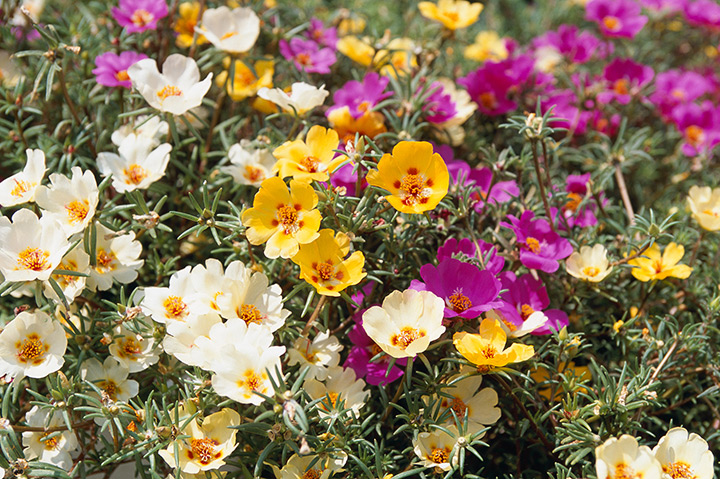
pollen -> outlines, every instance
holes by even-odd
[[[390,341],[392,345],[401,349],[404,350],[414,341],[426,335],[425,331],[419,331],[412,327],[406,326],[401,329],[400,333],[392,336]]]
[[[426,203],[429,196],[431,195],[432,191],[428,186],[429,181],[426,182],[423,176],[415,173],[406,174],[401,181],[399,187],[403,194],[402,203],[406,205],[411,206],[420,203]]]
[[[325,262],[317,265],[315,268],[320,278],[324,281],[328,281],[333,277],[334,273],[334,267],[330,262]]]
[[[577,210],[582,200],[581,196],[576,193],[568,193],[567,198],[568,196],[568,202],[565,204],[564,209],[575,212]]]
[[[187,312],[187,306],[181,297],[177,296],[168,296],[163,302],[163,306],[166,311],[166,317],[176,319],[185,316]]]
[[[536,253],[540,252],[541,248],[540,242],[536,239],[532,237],[527,237],[525,243],[526,246],[531,252]]]
[[[452,409],[459,418],[463,418],[467,409],[467,406],[460,398],[454,397],[452,402],[450,404],[450,409]]]
[[[169,98],[167,97],[182,96],[182,91],[178,87],[171,85],[167,85],[157,92],[157,96],[162,100]]]
[[[322,471],[318,469],[309,469],[305,471],[301,478],[302,479],[319,479],[322,475]]]
[[[298,63],[304,66],[308,66],[312,65],[312,60],[310,55],[306,53],[299,53],[295,58]]]
[[[428,456],[431,461],[437,464],[447,463],[449,459],[449,455],[450,451],[446,448],[433,448]]]
[[[65,206],[69,223],[72,224],[81,223],[87,217],[89,210],[89,204],[88,200],[77,200],[71,202]]]
[[[131,19],[132,23],[138,27],[142,27],[147,25],[151,23],[154,19],[154,15],[146,10],[144,9],[138,9],[132,14]]]
[[[203,465],[207,465],[215,459],[221,457],[221,452],[217,451],[218,442],[208,438],[201,439],[193,439],[190,441],[191,449],[190,453],[194,456],[189,459],[193,459]]]
[[[687,463],[679,461],[662,466],[663,472],[668,475],[673,479],[696,479],[697,477],[693,471]]]
[[[320,163],[316,157],[312,156],[306,156],[299,162],[299,166],[304,170],[311,173],[314,173],[318,171],[318,167]]]
[[[36,365],[42,363],[45,353],[49,350],[49,346],[44,343],[36,333],[32,333],[26,337],[26,338],[21,344],[17,344],[16,346],[18,350],[17,356],[19,362],[24,364],[29,363]]]
[[[23,251],[19,253],[17,260],[18,265],[17,270],[22,270],[20,269],[36,271],[36,272],[47,270],[50,266],[48,259],[50,255],[49,251],[42,250],[39,248],[26,247]]]
[[[621,462],[615,465],[615,471],[614,476],[613,474],[614,479],[641,479],[643,475],[636,474],[633,469],[624,463]]]
[[[130,79],[129,74],[128,76],[127,70],[120,70],[114,74],[115,78],[119,81],[129,81]]]
[[[245,388],[251,391],[257,391],[262,392],[266,389],[263,385],[263,377],[257,374],[256,374],[254,370],[249,369],[244,372],[244,379],[239,380],[237,384],[240,388]]]
[[[108,253],[108,252],[101,248],[96,251],[96,270],[100,273],[105,273],[111,271],[115,269],[114,261],[116,257],[112,251]]]
[[[243,304],[239,309],[238,313],[238,317],[242,320],[248,325],[252,323],[258,324],[262,324],[263,317],[262,313],[258,309],[258,308],[251,304]]]
[[[704,138],[704,129],[696,125],[690,125],[685,130],[685,134],[687,138],[688,143],[694,146],[698,146],[702,142]]]
[[[587,266],[582,269],[582,273],[586,276],[590,277],[594,277],[597,276],[600,272],[599,268],[598,268],[594,266]]]
[[[502,319],[502,321],[511,333],[517,330],[517,326],[511,322],[506,319]]]
[[[323,410],[328,411],[326,404],[329,402],[329,403],[332,408],[336,408],[338,401],[339,396],[338,393],[332,392],[328,392],[326,397],[321,401],[320,406]],[[329,401],[328,400],[329,397]]]
[[[526,319],[536,311],[528,304],[524,304],[521,306],[520,313],[523,320],[523,321],[528,320]]]
[[[140,345],[134,338],[128,337],[120,340],[121,348],[120,347],[121,353],[124,357],[128,357],[137,355],[141,354],[141,349]]]
[[[613,88],[616,93],[623,95],[627,95],[629,92],[629,80],[625,78],[623,78],[616,81]]]
[[[53,450],[57,449],[59,441],[59,437],[58,435],[51,437],[47,437],[52,433],[46,433],[41,436],[40,441],[43,445],[46,450]]]
[[[484,92],[479,95],[479,100],[482,106],[487,110],[493,110],[497,109],[498,105],[498,101],[494,93],[487,91],[489,92]]]
[[[448,302],[451,304],[451,308],[458,313],[462,313],[473,306],[472,302],[467,296],[463,295],[461,291],[456,291],[448,298]]]
[[[299,218],[297,210],[292,206],[287,206],[283,205],[277,209],[277,219],[282,226],[283,230],[286,235],[292,235],[296,233],[299,229],[298,220]]]
[[[233,37],[234,36],[238,35],[238,32],[236,31],[232,31],[226,33],[220,37],[220,40],[225,40]]]
[[[459,20],[459,15],[457,12],[451,11],[453,12],[445,12],[445,17],[452,21],[453,23],[457,23]]]
[[[607,16],[602,19],[603,24],[607,30],[614,32],[618,31],[621,27],[621,21],[617,17],[611,16]]]
[[[497,353],[497,349],[493,346],[489,344],[483,347],[482,347],[480,352],[485,358],[490,359],[494,358],[495,357]]]
[[[101,388],[113,401],[117,401],[117,390],[118,392],[117,384],[111,380],[101,381],[97,383],[97,386]]]
[[[148,175],[147,170],[141,166],[137,164],[133,163],[126,168],[124,168],[122,172],[125,177],[125,183],[130,184],[139,185]]]
[[[265,179],[265,175],[262,169],[257,167],[246,165],[245,168],[245,172],[243,176],[250,182],[255,183],[259,182]]]
[[[52,275],[64,286],[74,284],[79,278],[78,276],[70,275]],[[70,271],[78,271],[78,266],[76,262],[71,260],[65,260],[67,261],[60,264],[59,269],[62,269]]]
[[[15,179],[15,185],[11,191],[11,195],[15,197],[20,197],[27,192],[36,185],[23,180],[19,180]]]

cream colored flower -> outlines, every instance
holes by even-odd
[[[122,142],[118,149],[119,154],[104,152],[99,153],[97,157],[97,165],[103,177],[113,176],[112,183],[113,188],[120,193],[141,189],[147,189],[150,185],[164,176],[170,157],[172,146],[168,143],[161,144],[153,149],[154,140],[147,137],[129,134]]]
[[[624,435],[619,438],[610,438],[603,445],[596,447],[596,471],[598,479],[661,479],[663,473],[661,465],[647,446],[639,446],[636,439],[629,435]]]
[[[69,471],[73,464],[70,453],[78,448],[78,441],[74,432],[65,430],[59,433],[43,432],[22,432],[22,440],[24,448],[23,453],[27,459],[37,459],[41,462],[51,464]],[[26,413],[26,422],[31,427],[50,428],[62,426],[65,424],[60,413],[51,408],[41,408],[36,405]]]
[[[200,74],[197,64],[194,59],[178,54],[172,54],[164,61],[161,74],[158,70],[156,61],[152,59],[144,59],[132,65],[127,71],[134,87],[153,108],[176,115],[180,115],[192,108],[198,107],[211,86],[213,73],[209,73],[205,79],[200,82]]]
[[[134,122],[123,125],[113,132],[111,136],[111,140],[115,145],[119,147],[124,139],[131,134],[151,140],[150,143],[152,149],[161,144],[162,140],[167,137],[169,130],[169,126],[167,122],[161,120],[160,115],[150,116],[137,116]]]
[[[81,372],[81,376],[84,380],[94,384],[106,394],[111,401],[115,402],[119,401],[126,402],[130,399],[138,394],[139,386],[138,382],[134,380],[128,379],[129,369],[112,357],[107,357],[102,364],[98,359],[92,358],[83,362]]]
[[[0,49],[0,83],[7,88],[14,88],[17,84],[22,75],[22,73],[13,60],[10,53]]]
[[[192,474],[217,469],[226,463],[224,459],[237,448],[236,437],[237,430],[230,427],[240,425],[240,415],[235,411],[229,408],[225,408],[218,412],[205,417],[200,426],[195,418],[181,431],[182,435],[190,436],[170,443],[166,449],[159,451],[159,455],[173,468],[178,467],[185,473]],[[175,448],[177,444],[179,457],[175,457]]]
[[[518,338],[533,332],[546,324],[549,318],[541,311],[536,311],[531,314],[523,322],[520,328],[515,324],[510,321],[509,322],[500,310],[491,310],[485,313],[486,318],[489,318],[497,320],[507,336],[511,338]]]
[[[704,229],[708,231],[716,231],[720,230],[720,188],[702,187],[695,185],[690,188],[688,193],[687,202],[693,217],[700,225]]]
[[[552,73],[563,60],[563,56],[557,49],[549,45],[548,45],[537,48],[534,53],[535,55],[535,67],[539,70],[546,73]]]
[[[88,170],[84,172],[78,167],[72,167],[72,178],[59,174],[52,174],[49,178],[51,187],[39,186],[36,195],[36,202],[44,210],[43,215],[51,216],[61,223],[67,237],[83,231],[93,219],[99,199],[99,192],[96,180],[92,172]]]
[[[16,282],[38,280],[44,281],[48,279],[53,271],[60,263],[63,256],[70,246],[60,223],[50,217],[38,218],[30,209],[20,209],[13,214],[12,222],[6,217],[0,217],[0,270],[6,281]]]
[[[282,109],[291,113],[295,112],[300,116],[312,109],[323,104],[329,93],[322,84],[321,88],[302,82],[292,84],[290,96],[280,88],[261,88],[257,94],[260,98],[267,100],[277,105]]]
[[[474,43],[466,47],[464,51],[464,56],[469,59],[483,62],[488,60],[499,61],[506,59],[509,54],[506,45],[505,39],[499,37],[498,33],[494,31],[481,31],[476,35]]]
[[[460,373],[450,378],[447,382],[451,386],[443,387],[441,396],[436,398],[440,400],[443,411],[447,411],[448,416],[445,423],[455,425],[454,413],[462,425],[466,413],[468,417],[467,432],[473,434],[487,426],[495,423],[501,417],[501,410],[497,407],[498,396],[494,389],[488,387],[481,390],[482,376],[477,374],[468,376],[473,370],[468,367],[463,367]]]
[[[54,321],[49,315],[41,311],[30,312],[22,311],[0,331],[0,377],[4,374],[10,377],[20,377],[42,378],[60,369],[64,363],[64,356],[67,346],[67,340],[64,329],[58,321]]]
[[[606,278],[610,273],[612,269],[607,258],[607,252],[604,246],[600,244],[596,244],[592,248],[588,246],[582,246],[579,252],[574,252],[566,259],[566,271],[572,276],[579,279],[590,282],[599,282]]]
[[[709,450],[708,443],[701,437],[694,433],[689,434],[687,430],[681,427],[671,428],[660,440],[652,452],[661,465],[666,478],[679,479],[712,479],[714,475],[714,454]]]
[[[354,415],[358,416],[371,392],[365,390],[365,381],[357,378],[354,369],[337,366],[328,369],[326,379],[323,383],[315,379],[306,379],[303,388],[312,400],[320,400],[316,405],[319,416],[324,417],[337,415],[340,410],[352,410]]]
[[[328,368],[332,368],[338,366],[340,358],[340,352],[343,348],[336,336],[330,336],[328,332],[322,332],[317,335],[312,342],[307,337],[300,337],[294,342],[293,347],[288,350],[288,365],[300,364],[300,370],[309,365],[310,367],[305,379],[316,379],[323,380],[327,378],[328,372]]]
[[[454,425],[447,428],[454,435],[451,435],[439,429],[431,432],[423,432],[418,434],[417,438],[413,440],[414,452],[421,461],[422,465],[428,467],[433,467],[446,472],[459,463],[459,455],[456,450],[457,440],[457,430]],[[453,456],[451,461],[450,455]]]
[[[253,10],[247,7],[241,7],[231,10],[225,6],[212,9],[206,9],[203,14],[201,24],[198,28],[199,32],[218,49],[231,53],[242,53],[251,49],[255,43],[260,33],[260,20]]]
[[[169,281],[169,287],[148,287],[144,289],[144,295],[140,305],[145,315],[152,317],[153,320],[160,323],[169,323],[177,321],[185,321],[191,313],[191,299],[197,294],[190,275],[191,269],[189,266],[172,274]],[[195,311],[196,314],[201,311]]]
[[[26,165],[22,171],[11,176],[0,182],[0,206],[7,207],[34,201],[36,192],[44,176],[46,169],[45,156],[43,151],[38,149],[26,149],[27,160]]]
[[[54,280],[62,290],[63,295],[68,303],[72,303],[77,296],[85,289],[87,277],[78,275],[62,274],[55,272],[49,277]],[[63,257],[56,270],[74,271],[83,274],[89,274],[90,270],[89,262],[90,260],[89,255],[84,251],[83,244],[80,243]],[[59,301],[60,299],[48,280],[44,284],[44,293],[46,297]]]
[[[312,454],[301,456],[295,454],[289,458],[287,462],[282,469],[274,465],[271,465],[276,479],[327,479],[333,474],[341,469],[347,461],[347,454],[340,452],[337,458],[329,457],[324,458],[320,457],[316,454]]]
[[[121,364],[129,369],[129,372],[136,372],[141,371],[158,362],[159,356],[154,347],[155,342],[152,336],[146,337],[140,334],[135,333],[121,325],[115,328],[113,341],[108,348],[110,354]]]
[[[204,314],[190,316],[183,321],[169,321],[166,325],[166,332],[167,334],[163,340],[162,346],[166,353],[172,355],[180,361],[188,365],[208,368],[207,359],[206,355],[198,345],[199,338],[209,338],[211,328],[217,324],[222,324],[222,320],[220,316],[212,311]]]
[[[444,301],[429,291],[417,291],[409,289],[402,292],[394,291],[383,300],[382,307],[374,306],[368,309],[363,315],[363,328],[370,338],[384,351],[395,358],[412,357],[426,350],[430,342],[440,337],[445,330],[442,321],[444,313]]]
[[[263,148],[253,148],[250,141],[244,139],[238,144],[232,145],[228,152],[229,166],[220,167],[220,171],[231,175],[236,183],[259,187],[263,180],[272,176],[272,169],[276,161],[270,150]]]
[[[142,245],[136,240],[133,232],[125,233],[112,231],[101,224],[96,222],[97,241],[96,246],[96,264],[90,271],[90,275],[87,279],[87,287],[91,290],[107,290],[111,288],[114,281],[125,284],[134,281],[138,274],[137,270],[145,263],[139,257],[142,252]]]

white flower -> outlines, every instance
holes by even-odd
[[[22,432],[22,440],[24,448],[23,453],[27,459],[37,459],[41,462],[48,463],[69,471],[73,464],[70,453],[78,448],[78,442],[74,432],[67,431],[53,433],[43,432]],[[49,428],[61,426],[65,424],[60,414],[56,414],[52,408],[41,408],[36,405],[26,415],[26,421],[30,427],[38,427]]]
[[[479,389],[482,382],[482,375],[478,374],[457,379],[471,372],[471,368],[463,368],[458,375],[451,377],[448,381],[451,385],[442,389],[442,394],[439,398],[443,410],[449,412],[445,423],[453,425],[455,421],[451,411],[455,413],[461,424],[464,420],[465,414],[468,414],[468,432],[474,434],[488,425],[494,424],[501,417],[501,410],[497,407],[498,396],[494,389],[490,388]]]
[[[612,269],[607,258],[607,252],[604,246],[600,244],[596,244],[591,248],[588,246],[582,246],[579,253],[574,251],[566,260],[566,271],[572,276],[585,281],[592,282],[599,282],[609,275]]]
[[[11,54],[4,50],[0,50],[0,83],[7,88],[14,88],[18,82],[22,74],[15,63],[11,58]]]
[[[111,139],[114,144],[119,147],[124,139],[131,134],[134,134],[138,137],[143,137],[151,140],[151,148],[158,146],[163,139],[167,137],[169,130],[169,126],[167,122],[161,120],[160,116],[138,116],[133,124],[125,124],[112,133]]]
[[[41,311],[30,312],[24,311],[17,315],[13,320],[8,323],[0,333],[0,376],[6,374],[10,377],[25,376],[33,378],[42,378],[60,369],[64,363],[64,356],[67,346],[67,340],[64,329],[58,321],[54,321],[49,315]]]
[[[88,170],[84,172],[78,167],[72,167],[72,178],[59,174],[52,174],[49,178],[51,187],[39,186],[36,195],[36,202],[44,210],[43,215],[51,216],[61,223],[67,236],[83,231],[93,218],[99,199],[99,192],[96,180],[92,172]]]
[[[545,73],[553,73],[559,63],[562,62],[563,58],[562,54],[554,47],[549,45],[539,47],[535,51],[535,67],[539,70]]]
[[[442,324],[444,313],[444,301],[429,291],[417,291],[409,289],[403,292],[394,291],[383,300],[382,307],[374,306],[368,309],[363,315],[363,328],[370,338],[384,351],[395,358],[412,357],[426,350],[430,342],[440,337],[446,329]]]
[[[610,438],[603,445],[596,447],[596,471],[598,479],[661,479],[663,471],[661,465],[647,446],[639,446],[636,439],[629,435],[624,435],[619,438]]]
[[[204,35],[206,39],[219,49],[231,53],[242,53],[250,50],[255,43],[260,33],[260,20],[251,8],[241,7],[231,10],[224,5],[218,8],[205,10],[198,31]]]
[[[218,314],[211,312],[203,314],[189,317],[186,321],[170,321],[166,326],[166,335],[163,341],[162,346],[166,353],[172,355],[180,361],[188,365],[208,368],[207,358],[203,351],[198,345],[199,338],[209,338],[210,330],[217,324],[222,324],[222,319]]]
[[[0,217],[0,269],[6,281],[16,282],[38,280],[44,281],[48,279],[53,271],[58,265],[70,245],[61,226],[55,219],[48,217],[38,218],[30,209],[22,209],[15,212],[12,218],[12,222],[6,217]]]
[[[209,73],[205,80],[199,81],[200,73],[195,60],[180,54],[172,54],[163,62],[162,75],[158,70],[156,61],[152,59],[144,59],[132,65],[127,71],[133,85],[151,106],[161,111],[180,115],[192,108],[199,106],[211,86],[213,73]]]
[[[349,368],[345,369],[339,366],[328,368],[327,377],[324,383],[314,379],[306,379],[303,388],[312,400],[322,400],[315,405],[321,418],[331,415],[331,411],[352,410],[357,417],[371,392],[364,390],[366,384],[364,380],[356,378],[355,370]]]
[[[129,372],[136,372],[141,371],[158,362],[159,356],[157,352],[154,348],[154,339],[151,337],[145,337],[139,334],[133,332],[121,325],[115,328],[113,341],[108,348],[110,354],[121,364],[129,369]]]
[[[666,478],[679,479],[683,478],[694,479],[712,479],[714,475],[713,467],[714,463],[713,453],[709,450],[707,442],[701,437],[694,433],[689,434],[687,430],[681,427],[676,427],[669,430],[665,436],[661,439],[652,451],[655,457],[660,463]]]
[[[149,138],[130,134],[122,142],[118,149],[119,155],[108,152],[99,153],[97,159],[97,165],[104,178],[113,174],[112,186],[120,193],[137,189],[146,189],[153,183],[163,177],[169,161],[172,146],[167,143],[161,144],[152,150],[153,140]]]
[[[141,303],[141,307],[144,314],[151,317],[156,321],[160,323],[166,323],[176,321],[184,321],[190,315],[191,309],[189,303],[189,298],[196,293],[191,278],[190,273],[191,269],[189,266],[182,270],[175,272],[171,277],[169,283],[169,287],[148,287],[144,289],[144,296]]]
[[[309,365],[310,367],[305,379],[315,379],[323,380],[327,378],[329,368],[338,366],[340,358],[339,353],[343,348],[336,336],[330,336],[328,332],[322,332],[317,335],[311,343],[307,337],[300,337],[294,343],[292,348],[288,350],[288,365],[300,364],[300,370]]]
[[[453,425],[446,428],[455,435],[450,435],[439,429],[432,432],[423,432],[418,434],[417,438],[413,440],[414,451],[418,458],[420,458],[423,466],[436,468],[447,472],[458,463],[459,459],[457,451],[453,452],[456,447],[457,439],[457,430]],[[453,457],[451,462],[450,460],[451,453]]]
[[[224,295],[224,289],[226,281],[223,264],[215,258],[206,259],[205,265],[200,264],[193,267],[190,274],[191,278],[190,282],[197,292],[197,296],[194,298],[193,307],[197,306],[200,313],[205,312],[215,312],[219,314],[219,308],[217,304],[217,300]]]
[[[311,454],[302,456],[295,454],[290,457],[282,469],[274,465],[271,465],[276,479],[327,479],[335,472],[341,469],[345,464],[347,460],[347,454],[341,451],[336,458],[328,457],[324,459],[315,454]]]
[[[45,0],[23,0],[20,7],[15,12],[10,22],[11,24],[23,27],[27,26],[28,20],[22,10],[25,9],[35,23],[37,23],[39,17],[43,10],[44,10]]]
[[[119,401],[126,402],[131,398],[138,394],[139,386],[138,382],[134,380],[128,379],[129,369],[112,357],[107,357],[103,363],[94,358],[89,359],[82,363],[81,376],[84,380],[94,384],[108,395],[109,399],[115,402]]]
[[[252,147],[250,141],[244,139],[238,144],[231,145],[227,155],[232,165],[221,167],[220,171],[231,175],[235,181],[240,184],[257,186],[259,187],[263,180],[273,175],[271,171],[276,161],[269,149],[260,148],[256,149]]]
[[[38,149],[26,149],[27,160],[26,165],[22,171],[11,176],[0,182],[0,206],[7,207],[34,201],[37,188],[40,184],[44,176],[46,169],[45,156],[43,151]]]
[[[142,245],[136,240],[134,232],[124,233],[115,232],[96,222],[96,266],[90,270],[90,275],[87,279],[87,287],[92,290],[98,289],[102,291],[110,289],[114,280],[124,284],[134,281],[138,275],[137,271],[144,263],[143,259],[138,259],[142,251]]]
[[[89,274],[90,268],[89,263],[90,257],[84,250],[82,243],[80,243],[63,257],[60,264],[55,268],[58,270],[75,271],[79,273]],[[51,277],[60,287],[67,302],[72,303],[77,296],[85,289],[87,277],[74,275],[53,273]],[[44,293],[46,297],[59,301],[60,299],[48,280],[44,284]]]
[[[259,97],[274,103],[284,110],[291,113],[294,111],[301,115],[314,108],[324,103],[325,99],[329,94],[323,85],[318,89],[312,85],[302,82],[292,84],[290,96],[283,89],[276,88],[270,89],[266,87],[261,88],[257,94]]]
[[[248,334],[255,341],[262,344],[270,344],[273,340],[272,334],[268,329],[253,323],[248,324],[238,318],[223,322],[219,321],[212,325],[207,333],[197,336],[194,341],[198,351],[194,356],[197,361],[197,366],[203,369],[213,371],[224,366],[226,355],[236,349],[236,345],[243,342]],[[211,315],[215,313],[207,313]]]

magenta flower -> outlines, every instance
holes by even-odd
[[[356,119],[362,117],[366,112],[371,110],[379,103],[389,97],[394,93],[385,91],[390,79],[386,77],[381,77],[378,73],[372,72],[365,75],[362,82],[352,80],[346,83],[333,94],[334,105],[326,111],[328,116],[333,111],[344,107],[348,107],[350,114]]]
[[[567,257],[574,252],[570,242],[553,231],[549,222],[543,219],[535,218],[534,212],[525,210],[519,219],[512,215],[508,215],[509,223],[501,221],[500,225],[514,231],[520,251],[519,256],[521,263],[529,269],[538,269],[548,273],[553,273],[559,269],[559,260]]]
[[[459,316],[466,319],[473,319],[479,317],[482,312],[501,306],[498,296],[501,288],[500,282],[490,271],[480,270],[477,266],[451,258],[443,258],[436,268],[433,264],[426,264],[421,267],[420,274],[425,283],[415,280],[411,282],[410,288],[420,291],[430,291],[445,301],[444,318],[451,318]]]
[[[110,87],[122,87],[130,89],[132,85],[126,70],[133,64],[148,57],[144,54],[132,51],[126,51],[119,54],[112,52],[106,52],[96,57],[95,62],[96,68],[91,71],[96,77],[96,83]]]
[[[589,193],[589,189],[590,173],[580,175],[568,175],[566,182],[567,202],[561,207],[561,211],[564,218],[554,219],[559,228],[563,230],[571,229],[576,226],[582,228],[588,227],[597,224],[597,218],[594,213],[597,209],[597,205],[593,199],[589,199],[582,207],[580,205]],[[601,191],[598,195],[604,206],[608,202]],[[553,215],[557,216],[557,209],[553,208]]]
[[[465,87],[473,100],[477,103],[480,110],[487,115],[494,116],[505,114],[516,109],[518,105],[515,100],[511,98],[520,86],[528,82],[533,71],[534,61],[530,55],[522,55],[517,57],[498,62],[488,61],[479,68],[466,76],[458,79],[457,83]]]
[[[597,95],[597,101],[602,104],[608,103],[613,100],[624,105],[630,103],[633,96],[637,96],[642,89],[651,82],[654,76],[654,72],[651,67],[634,62],[632,59],[622,59],[616,58],[604,68],[602,78],[609,88]]]
[[[710,101],[706,101],[699,105],[694,103],[685,104],[677,106],[673,111],[672,117],[678,129],[683,135],[684,139],[682,147],[682,151],[686,156],[691,156],[705,155],[712,151],[714,147],[720,143],[720,107],[716,107]]]
[[[551,31],[534,39],[532,43],[534,48],[551,47],[561,54],[569,63],[582,64],[594,57],[602,60],[607,54],[612,52],[612,44],[608,44],[600,41],[595,35],[587,31],[583,31],[579,33],[578,27],[571,25],[562,25],[555,31]]]
[[[505,263],[505,259],[499,255],[493,245],[482,240],[478,240],[479,251],[475,246],[471,240],[467,238],[463,238],[459,241],[455,238],[448,238],[443,245],[438,249],[437,256],[438,261],[442,262],[445,258],[454,258],[463,261],[473,259],[481,264],[484,264],[486,270],[497,276],[502,270]]]
[[[600,29],[603,34],[608,37],[613,37],[632,38],[644,27],[648,20],[646,16],[641,15],[641,6],[632,0],[590,0],[586,6],[586,19],[598,23]]]
[[[383,351],[367,334],[362,326],[362,314],[368,309],[362,309],[352,317],[356,323],[354,327],[348,332],[348,338],[354,343],[343,366],[352,368],[355,372],[358,378],[364,378],[368,384],[384,386],[393,382],[403,376],[404,372],[399,366],[405,367],[408,358],[401,358],[396,360],[394,365],[388,373],[389,359],[389,355],[383,355],[377,362],[369,362],[373,357]]]
[[[420,87],[416,93],[417,95],[424,93],[425,97],[423,104],[422,109],[425,114],[425,119],[432,123],[442,123],[451,119],[457,115],[456,105],[453,101],[451,95],[445,93],[443,86],[440,82],[432,82],[424,92],[422,87]]]
[[[556,121],[553,126],[567,129],[575,135],[581,135],[585,133],[591,114],[581,109],[579,104],[579,100],[575,92],[571,89],[558,89],[549,91],[549,96],[545,98],[541,101],[541,107],[544,114],[553,106],[553,115],[558,119],[562,119],[566,121]]]
[[[512,325],[519,329],[527,318],[536,311],[541,311],[548,319],[547,323],[530,334],[536,335],[550,334],[553,330],[558,331],[569,324],[568,315],[562,311],[555,309],[545,310],[550,303],[546,289],[541,281],[528,274],[524,274],[518,278],[513,272],[508,271],[500,274],[500,279],[503,290],[508,290],[501,295],[503,304],[494,310],[500,314],[508,326]]]
[[[659,110],[666,121],[670,121],[672,113],[675,107],[680,104],[692,102],[713,91],[713,82],[701,74],[690,71],[670,70],[658,74],[654,83],[655,89],[654,93],[650,95],[649,99]]]
[[[477,192],[473,193],[472,198],[476,200],[473,206],[476,211],[480,212],[484,207],[486,201],[490,201],[496,203],[505,203],[520,195],[520,192],[517,184],[514,180],[502,181],[496,181],[490,190],[492,179],[492,171],[488,168],[475,168],[470,171],[468,179],[468,183],[474,183],[478,190]]]
[[[643,7],[656,11],[665,13],[669,13],[683,11],[687,3],[687,0],[639,0]]]
[[[714,0],[696,0],[694,1],[688,1],[684,6],[684,14],[689,23],[700,26],[711,27],[715,28],[720,27],[720,6]]]
[[[288,42],[285,40],[280,40],[279,49],[282,55],[288,60],[293,62],[298,70],[303,70],[309,73],[316,73],[325,74],[330,73],[330,68],[336,61],[336,54],[332,49],[327,47],[321,48],[318,44],[311,40],[306,40],[299,37],[294,37]]]
[[[157,29],[157,21],[168,15],[168,8],[165,0],[119,0],[119,7],[112,7],[112,14],[118,24],[124,27],[128,33],[133,33]]]
[[[338,38],[337,35],[337,29],[334,27],[325,27],[322,21],[314,17],[310,22],[310,26],[304,35],[309,39],[324,47],[328,47],[335,51]]]

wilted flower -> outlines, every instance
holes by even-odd
[[[252,48],[260,34],[260,20],[253,10],[247,7],[241,7],[230,10],[226,5],[217,8],[207,9],[203,12],[201,24],[198,28],[199,32],[203,34],[205,38],[217,48],[230,53],[241,53],[246,52]]]
[[[573,252],[566,260],[566,267],[568,274],[579,279],[590,282],[599,282],[609,275],[612,269],[607,259],[607,252],[604,246],[600,244],[596,244],[592,248],[588,246],[582,246],[579,252]]]

